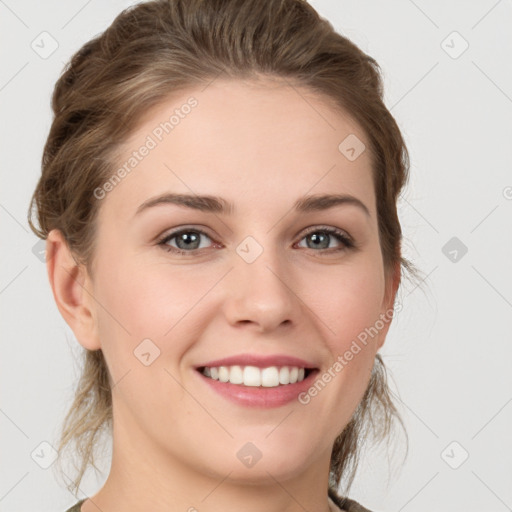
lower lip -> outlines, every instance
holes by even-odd
[[[275,387],[256,387],[246,386],[215,380],[205,376],[201,372],[196,371],[200,378],[215,391],[229,400],[237,404],[250,407],[271,408],[285,405],[297,399],[299,394],[306,391],[311,385],[318,371],[314,369],[303,381],[292,384],[282,385]]]

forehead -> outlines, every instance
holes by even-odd
[[[243,200],[253,209],[255,203],[272,209],[278,203],[290,206],[299,197],[310,194],[333,193],[349,193],[364,201],[374,216],[375,205],[370,154],[365,134],[352,118],[335,107],[330,101],[307,90],[283,81],[249,81],[216,79],[205,88],[191,88],[173,95],[146,113],[117,156],[116,169],[124,167],[124,176],[108,195],[105,202],[119,214],[128,215],[149,197],[167,192],[220,196],[243,209]]]

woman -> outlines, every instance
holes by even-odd
[[[47,244],[47,269],[56,304],[85,351],[83,373],[63,429],[59,453],[73,443],[82,460],[79,473],[68,486],[76,491],[104,429],[112,433],[112,464],[106,483],[95,495],[79,501],[68,512],[163,510],[366,511],[359,503],[337,493],[344,478],[346,495],[356,471],[359,450],[371,433],[377,440],[387,439],[394,419],[401,421],[390,396],[383,361],[379,354],[398,304],[394,304],[403,268],[414,269],[401,255],[401,231],[395,202],[408,177],[407,150],[397,125],[383,103],[381,81],[376,62],[340,35],[303,0],[159,0],[139,4],[122,12],[107,30],[80,48],[55,86],[53,100],[54,119],[44,151],[42,175],[33,196],[39,227],[30,226]]]

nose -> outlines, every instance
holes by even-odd
[[[223,307],[225,316],[230,324],[237,327],[245,325],[260,333],[270,332],[282,326],[291,326],[300,317],[302,309],[301,302],[293,288],[293,277],[289,266],[283,257],[276,256],[275,251],[266,248],[253,262],[249,263],[237,254],[234,254],[234,267],[224,281],[225,291],[225,298]]]

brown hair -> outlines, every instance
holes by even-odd
[[[134,130],[144,113],[174,92],[210,82],[222,73],[233,79],[266,77],[281,79],[312,91],[355,119],[368,137],[373,164],[373,177],[377,200],[379,236],[386,275],[405,269],[415,276],[415,267],[401,256],[401,229],[397,212],[397,198],[408,177],[408,153],[398,126],[383,102],[382,83],[378,63],[341,35],[304,0],[156,0],[135,5],[122,11],[105,31],[85,44],[73,56],[55,85],[52,100],[54,117],[42,156],[42,173],[29,206],[29,226],[43,240],[52,229],[60,229],[78,264],[83,264],[91,274],[99,202],[92,192],[112,176],[116,165],[116,151]],[[112,409],[109,373],[101,350],[84,350],[84,364],[73,402],[62,427],[59,452],[73,444],[80,458],[76,477],[68,487],[76,491],[89,464],[94,465],[94,451],[101,432],[111,427]],[[346,491],[351,486],[359,460],[359,451],[371,431],[379,441],[388,438],[394,420],[403,423],[393,402],[382,357],[377,354],[368,387],[355,413],[335,442],[331,458],[330,487],[334,489],[347,477]],[[38,229],[31,221],[34,202],[37,209]]]

